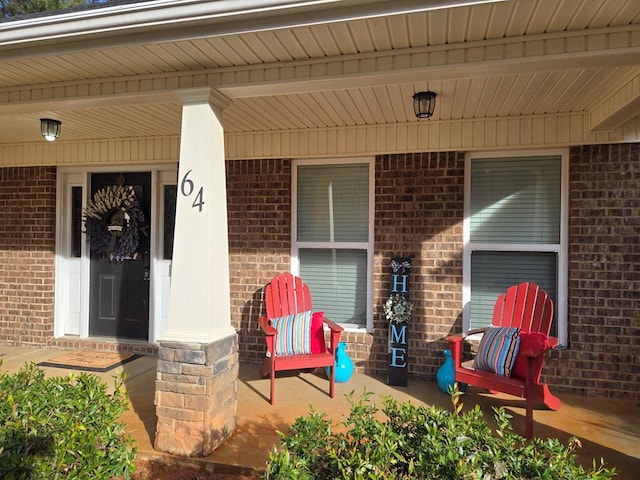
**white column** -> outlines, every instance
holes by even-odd
[[[175,230],[171,280],[170,304],[167,331],[161,336],[160,341],[173,341],[206,343],[218,340],[236,333],[230,322],[230,298],[227,207],[224,140],[222,121],[222,110],[229,102],[227,98],[209,87],[185,91],[179,95],[183,103]]]

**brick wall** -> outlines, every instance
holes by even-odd
[[[291,160],[264,160],[230,161],[226,163],[227,177],[231,296],[231,308],[232,324],[238,332],[239,353],[241,360],[258,362],[264,358],[265,342],[257,321],[263,310],[263,288],[276,273],[290,270],[291,180]]]
[[[416,320],[410,326],[409,360],[411,373],[433,375],[442,361],[441,350],[446,346],[443,339],[456,323],[460,326],[462,230],[461,222],[463,210],[463,154],[435,153],[378,157],[376,161],[375,206],[374,316],[375,335],[345,332],[341,338],[349,343],[349,352],[361,372],[384,374],[387,366],[387,325],[381,306],[389,291],[390,258],[395,254],[415,255],[411,276],[412,298],[415,302]],[[239,334],[240,358],[245,361],[260,361],[264,355],[264,338],[256,322],[263,308],[263,288],[275,273],[290,270],[291,174],[291,160],[227,161],[228,215],[229,219],[232,321]]]
[[[442,350],[447,347],[445,337],[454,330],[461,330],[462,274],[462,228],[464,193],[464,153],[424,153],[420,154],[390,155],[376,159],[375,183],[375,217],[374,320],[375,331],[368,369],[381,374],[386,372],[388,361],[388,323],[384,316],[382,305],[390,293],[390,259],[395,255],[413,257],[409,283],[410,297],[414,303],[414,314],[408,328],[409,371],[422,377],[433,376],[443,360]]]
[[[570,151],[569,259],[569,349],[555,354],[545,369],[546,379],[564,390],[598,396],[610,396],[640,402],[640,144],[577,146]]]
[[[569,223],[569,349],[552,353],[545,364],[544,379],[557,391],[623,398],[640,403],[640,314],[640,197],[640,144],[572,147],[571,151]],[[374,334],[348,333],[342,335],[359,370],[383,375],[386,370],[388,327],[381,308],[389,292],[390,258],[395,255],[414,256],[409,288],[416,307],[409,331],[409,372],[424,378],[432,378],[441,363],[446,334],[461,329],[463,184],[464,153],[425,153],[376,157],[375,186]],[[0,170],[0,344],[67,346],[53,340],[54,278],[55,168],[4,168]],[[232,322],[239,335],[239,353],[241,361],[260,362],[264,354],[264,339],[256,321],[263,310],[263,287],[275,273],[290,269],[291,185],[291,160],[227,161]]]
[[[545,364],[544,379],[554,390],[588,395],[613,396],[639,402],[640,368],[639,323],[640,297],[640,236],[639,144],[576,147],[571,149],[570,200],[569,349],[551,353]],[[376,157],[375,189],[374,335],[344,332],[342,339],[349,343],[349,352],[360,371],[382,374],[386,372],[388,326],[382,312],[382,304],[389,294],[390,258],[395,255],[414,257],[410,278],[411,299],[415,302],[414,318],[409,327],[409,372],[423,378],[432,378],[440,364],[447,334],[461,330],[462,272],[462,229],[464,193],[464,153],[424,153]],[[228,176],[232,289],[232,319],[239,332],[240,358],[245,361],[259,361],[264,354],[264,339],[257,326],[257,318],[262,309],[262,289],[274,273],[289,270],[291,209],[290,200],[291,161],[286,160],[228,161]]]
[[[54,270],[56,169],[51,167],[35,167],[31,168],[0,168],[0,342],[4,344],[42,346],[53,337],[54,301]]]

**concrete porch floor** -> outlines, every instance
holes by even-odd
[[[345,384],[336,384],[336,397],[332,400],[328,394],[328,382],[324,376],[307,373],[286,372],[279,374],[276,383],[276,406],[269,404],[269,380],[260,378],[258,364],[241,364],[238,385],[237,430],[231,438],[208,457],[186,460],[157,452],[152,447],[156,423],[154,398],[157,356],[144,356],[108,372],[95,374],[111,384],[114,375],[123,370],[127,373],[126,386],[130,400],[130,409],[122,418],[130,434],[136,440],[139,457],[161,460],[169,463],[206,464],[209,470],[224,472],[237,471],[245,474],[262,470],[273,447],[278,441],[277,430],[286,431],[295,418],[308,414],[310,405],[336,422],[350,410],[345,394],[353,391],[358,399],[365,389],[372,392],[376,402],[383,395],[390,395],[399,401],[451,408],[450,397],[439,390],[435,381],[409,380],[408,388],[387,386],[385,378],[356,374]],[[535,410],[534,415],[534,435],[542,437],[555,437],[565,442],[573,435],[581,441],[583,447],[578,453],[578,461],[586,466],[591,465],[591,460],[603,458],[608,466],[615,466],[620,479],[636,479],[640,473],[640,405],[618,400],[567,395],[558,395],[564,404],[559,411]],[[517,433],[524,434],[524,401],[514,397],[486,394],[472,388],[462,398],[466,409],[479,403],[487,418],[492,418],[492,406],[505,406],[513,416],[512,422]],[[0,346],[1,371],[16,371],[26,362],[42,362],[64,353],[60,350]],[[43,367],[47,375],[56,376],[66,375],[69,371],[63,369]]]

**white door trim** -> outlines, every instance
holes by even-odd
[[[164,221],[162,213],[164,185],[177,184],[177,165],[128,165],[124,167],[79,167],[59,168],[57,174],[56,215],[55,305],[54,334],[55,338],[68,337],[89,338],[89,306],[90,258],[86,235],[82,232],[81,257],[72,257],[71,244],[72,205],[71,198],[73,186],[82,188],[82,209],[86,207],[90,174],[96,173],[121,172],[151,172],[151,198],[150,261],[149,324],[149,343],[155,343],[166,327],[166,319],[168,309],[171,261],[163,259],[163,241]]]

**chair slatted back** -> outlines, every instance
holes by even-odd
[[[265,295],[265,301],[267,313],[267,317],[271,319],[302,312],[312,309],[311,296],[308,286],[302,282],[300,278],[289,273],[282,273],[273,278],[266,288]]]
[[[546,293],[537,284],[524,282],[520,284],[509,287],[507,291],[499,296],[495,304],[492,322],[493,326],[511,326],[520,328],[524,332],[542,332],[549,336],[553,314],[553,303]]]

